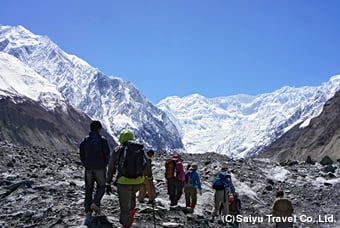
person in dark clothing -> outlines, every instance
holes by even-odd
[[[233,221],[235,222],[231,222],[227,223],[232,227],[237,228],[239,227],[239,224],[236,219],[236,216],[240,214],[241,212],[241,201],[237,193],[235,192],[234,194],[230,194],[229,197],[228,202],[229,200],[229,213],[232,217],[233,215]]]
[[[87,216],[91,215],[93,211],[98,215],[101,214],[100,206],[100,202],[105,192],[106,172],[106,168],[110,158],[109,146],[107,141],[104,137],[99,134],[102,128],[102,124],[98,121],[93,121],[90,125],[90,131],[89,136],[84,139],[80,145],[79,149],[80,153],[80,157],[82,164],[85,168],[85,200],[84,204],[85,208],[85,212]],[[96,182],[96,192],[93,198],[93,193],[95,184]]]
[[[287,217],[291,217],[294,215],[292,215],[294,211],[291,201],[284,197],[284,192],[282,191],[278,191],[276,194],[276,198],[273,204],[272,209],[272,213],[274,217],[279,217],[283,220],[281,221],[287,220],[287,222],[276,222],[276,228],[289,228],[293,227],[293,223],[288,221]]]
[[[152,204],[155,203],[156,194],[155,187],[153,182],[152,167],[152,156],[154,155],[154,151],[153,150],[149,150],[146,154],[146,165],[143,175],[144,173],[144,183],[140,186],[138,199],[140,203],[144,202],[144,199],[147,193],[149,199],[148,203]]]
[[[185,184],[185,173],[183,167],[181,156],[178,153],[171,158],[175,165],[175,175],[172,176],[174,177],[168,178],[166,176],[168,191],[168,193],[170,201],[170,208],[175,208],[177,205],[181,197],[183,192],[183,188]]]

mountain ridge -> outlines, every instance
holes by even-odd
[[[135,132],[137,139],[156,150],[165,150],[175,152],[203,153],[211,150],[236,158],[256,156],[263,149],[297,124],[308,125],[310,120],[321,113],[324,103],[333,96],[340,87],[340,75],[332,76],[329,81],[317,87],[306,86],[297,88],[286,86],[272,92],[254,96],[242,94],[225,97],[206,98],[198,94],[194,94],[181,98],[175,96],[166,98],[154,106],[133,84],[120,78],[106,75],[74,55],[67,54],[46,37],[38,36],[19,26],[11,30],[11,27],[0,27],[0,51],[6,52],[16,57],[28,65],[37,72],[56,85],[69,102],[92,118],[101,120],[116,140],[121,129],[132,128]]]
[[[182,98],[174,96],[166,98],[156,105],[167,113],[178,128],[183,130],[180,132],[183,136],[183,141],[189,153],[203,153],[209,151],[215,151],[233,157],[249,157],[256,156],[263,148],[271,143],[298,123],[305,122],[306,125],[310,119],[320,114],[324,103],[334,95],[340,88],[340,75],[335,75],[327,82],[317,87],[306,86],[298,88],[286,86],[279,89],[271,93],[267,93],[254,96],[242,94],[225,97],[210,98],[206,98],[198,94],[190,95]]]
[[[320,160],[326,155],[335,160],[340,158],[340,90],[335,95],[335,96],[326,102],[320,115],[310,120],[310,124],[306,126],[297,125],[283,135],[263,150],[259,157],[269,158],[280,161],[285,160],[305,160],[309,156],[314,160]]]
[[[103,124],[111,135],[117,140],[120,131],[125,128],[133,128],[136,138],[142,141],[148,146],[156,150],[167,150],[178,151],[183,150],[183,145],[177,129],[168,118],[165,113],[153,105],[146,98],[132,83],[119,78],[105,75],[97,69],[92,67],[88,63],[74,55],[70,55],[66,53],[50,40],[46,37],[34,35],[21,27],[10,27],[2,26],[0,29],[0,50],[14,56],[29,66],[49,81],[57,86],[59,91],[66,97],[71,104],[83,111],[92,118],[101,120]]]
[[[0,51],[0,129],[0,140],[4,140],[18,145],[33,146],[38,146],[55,150],[63,150],[67,151],[76,150],[82,138],[86,136],[89,131],[90,118],[69,104],[63,96],[56,88],[56,87],[19,60],[12,56]],[[110,136],[103,131],[109,141],[112,148],[116,144]]]

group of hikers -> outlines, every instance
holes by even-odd
[[[119,220],[123,227],[131,227],[134,221],[137,193],[138,192],[138,201],[143,204],[147,195],[148,203],[154,206],[156,197],[156,190],[153,182],[152,165],[153,150],[144,151],[144,146],[136,142],[132,131],[127,129],[122,130],[118,140],[120,145],[115,148],[110,156],[109,144],[106,139],[99,134],[103,125],[98,121],[92,121],[90,128],[91,132],[81,143],[79,147],[80,157],[82,163],[85,168],[85,197],[84,204],[86,216],[90,216],[94,213],[101,216],[101,200],[105,193],[112,194],[112,185],[117,187],[118,198],[120,209],[120,215]],[[202,188],[197,164],[189,164],[184,171],[182,156],[180,154],[174,155],[165,162],[165,175],[171,210],[176,209],[184,190],[186,208],[193,213],[197,202],[197,194],[202,195]],[[241,202],[236,192],[227,168],[222,168],[215,178],[212,187],[215,191],[214,200],[214,207],[212,213],[212,222],[219,215],[223,216],[228,215],[235,216],[240,214]],[[273,210],[282,211],[278,199],[273,206]],[[285,207],[289,207],[290,200],[285,199]],[[235,219],[231,226],[238,227],[238,223]],[[112,183],[114,175],[116,180]]]

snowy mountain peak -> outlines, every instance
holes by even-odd
[[[169,97],[159,102],[158,107],[165,111],[180,130],[186,150],[191,153],[201,153],[209,151],[215,151],[222,154],[226,154],[232,157],[242,157],[253,156],[295,125],[319,115],[325,102],[329,99],[334,96],[335,92],[340,89],[340,75],[335,75],[329,81],[317,87],[305,87],[297,88],[286,86],[279,89],[273,92],[252,96],[242,94],[233,96],[212,98],[205,98],[196,94],[182,98],[176,97]]]
[[[47,38],[29,33],[25,33],[20,27],[11,29],[5,26],[0,28],[0,50],[14,56],[26,64],[49,81],[57,86],[58,90],[66,97],[69,102],[87,114],[93,119],[97,119],[102,121],[105,127],[112,136],[116,138],[121,130],[125,128],[132,128],[135,132],[136,138],[156,150],[183,150],[183,145],[177,129],[165,113],[153,105],[146,98],[132,83],[119,78],[106,76],[97,69],[91,66],[83,60],[73,55],[68,54]],[[1,28],[5,28],[3,32]]]
[[[88,114],[91,118],[101,120],[110,134],[116,138],[123,128],[132,128],[135,132],[136,138],[155,150],[165,150],[186,151],[192,153],[203,153],[209,151],[214,151],[234,157],[245,157],[255,155],[263,148],[275,140],[295,125],[304,122],[303,126],[308,125],[308,121],[315,116],[319,115],[325,102],[333,96],[340,87],[340,75],[334,76],[327,82],[317,87],[305,87],[297,88],[286,86],[273,92],[253,96],[242,94],[231,96],[206,99],[203,95],[195,94],[184,97],[170,97],[163,100],[155,107],[146,98],[132,83],[116,77],[109,77],[76,56],[68,54],[47,38],[33,34],[20,26],[14,27],[0,26],[0,50],[14,56],[55,85],[71,104]]]
[[[32,100],[41,102],[42,105],[49,110],[53,110],[56,106],[61,107],[66,111],[66,106],[64,97],[61,94],[56,88],[56,86],[50,83],[44,78],[38,74],[33,70],[14,57],[10,55],[0,51],[0,96],[7,96],[26,97],[32,99]]]
[[[1,43],[5,42],[11,42],[12,47],[13,46],[32,45],[36,45],[42,42],[46,42],[48,40],[46,37],[38,36],[32,33],[22,26],[21,25],[17,26],[8,26],[0,25],[0,38],[1,36],[0,43],[0,51],[1,49]]]

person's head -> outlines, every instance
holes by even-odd
[[[173,155],[173,159],[174,158],[181,160],[182,160],[182,156],[180,154],[177,154]]]
[[[126,142],[135,140],[134,139],[134,135],[132,131],[133,130],[127,129],[123,129],[125,130],[122,130],[120,134],[119,139],[120,144],[124,144]]]
[[[92,121],[90,125],[90,130],[93,132],[98,132],[102,129],[102,125],[101,125],[100,121]]]
[[[197,164],[192,164],[191,167],[192,170],[197,170],[198,168]]]
[[[282,191],[277,191],[276,193],[276,197],[284,197],[284,192]]]
[[[148,150],[146,154],[149,155],[147,156],[151,158],[154,154],[154,151],[153,150],[149,150],[149,152]]]

